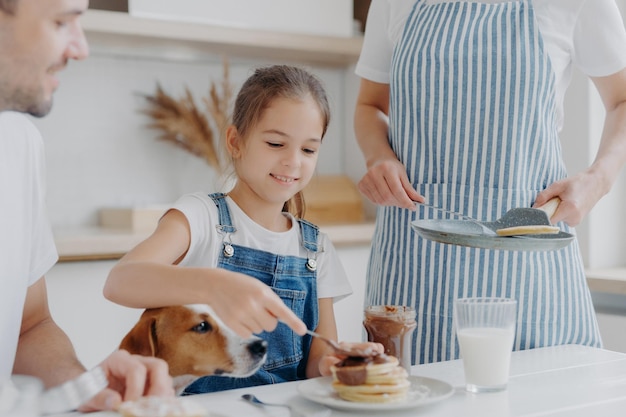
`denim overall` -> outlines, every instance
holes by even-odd
[[[210,194],[217,206],[219,214],[218,234],[222,235],[223,249],[219,256],[218,267],[252,276],[272,288],[281,299],[306,325],[310,329],[316,329],[318,322],[317,278],[315,259],[318,249],[318,227],[304,220],[299,219],[302,246],[308,251],[308,259],[292,256],[282,256],[256,249],[236,245],[231,243],[230,235],[236,231],[223,193]],[[268,354],[266,362],[259,371],[250,377],[238,378],[219,376],[206,376],[195,381],[185,389],[183,395],[213,392],[231,389],[305,379],[305,374],[311,342],[311,337],[307,335],[303,337],[299,336],[283,323],[279,323],[274,332],[264,332],[258,336],[268,341]]]
[[[412,185],[434,205],[479,219],[494,220],[513,207],[530,207],[540,191],[566,175],[556,124],[555,78],[530,0],[504,1],[493,4],[450,0],[432,4],[424,0],[416,0],[391,60],[389,143],[405,166]],[[417,313],[418,330],[414,335],[413,363],[427,363],[458,358],[459,351],[454,332],[452,308],[455,298],[487,296],[511,297],[518,299],[518,317],[515,350],[564,344],[602,345],[577,241],[560,250],[526,252],[479,249],[437,243],[420,238],[411,229],[411,222],[417,218],[446,217],[421,206],[415,212],[391,206],[379,207],[368,273],[366,304],[399,304],[413,306]],[[571,231],[566,224],[559,224],[566,231]]]

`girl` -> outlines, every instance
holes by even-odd
[[[123,257],[110,273],[104,291],[108,299],[127,306],[144,308],[193,303],[208,303],[224,321],[242,335],[274,329],[277,314],[258,307],[265,299],[277,296],[310,328],[334,340],[337,336],[332,301],[350,294],[351,289],[333,245],[315,226],[301,219],[304,205],[301,192],[313,176],[321,143],[329,122],[330,114],[326,94],[319,81],[305,70],[289,66],[272,66],[259,69],[244,83],[237,97],[233,113],[233,124],[226,130],[225,141],[237,181],[229,194],[193,194],[184,196],[162,218],[154,234]],[[186,388],[185,393],[200,393],[328,375],[330,366],[337,361],[324,343],[309,336],[298,337],[282,322],[271,332],[263,332],[260,336],[269,342],[268,359],[260,371],[249,378],[203,377]],[[377,350],[382,352],[382,346],[367,343]]]

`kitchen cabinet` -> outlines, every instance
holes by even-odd
[[[362,36],[358,35],[349,37],[304,35],[206,25],[193,23],[165,21],[132,17],[126,12],[105,10],[89,9],[81,19],[82,24],[92,50],[102,53],[120,54],[135,57],[142,56],[168,58],[175,60],[192,60],[218,54],[236,57],[280,61],[299,61],[314,65],[337,67],[347,66],[356,62],[362,46]]]

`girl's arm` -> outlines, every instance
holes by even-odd
[[[104,294],[107,299],[125,306],[137,308],[149,308],[188,304],[209,304],[220,318],[232,329],[242,337],[249,337],[254,333],[274,330],[279,320],[283,321],[298,334],[304,334],[306,326],[282,301],[270,288],[256,279],[243,274],[229,271],[219,268],[197,268],[177,266],[189,248],[190,234],[188,221],[179,210],[170,210],[164,215],[153,234],[125,255],[111,270],[104,287]]]
[[[344,358],[335,356],[335,352],[324,342],[316,338],[313,338],[309,355],[306,372],[307,379],[322,376],[328,376],[332,375],[330,367]],[[336,324],[334,316],[333,302],[333,298],[323,298],[319,300],[319,323],[316,332],[333,340],[337,340],[337,335]],[[364,350],[370,349],[384,354],[384,348],[381,344],[369,342],[346,343],[342,342],[342,346]]]
[[[333,298],[321,298],[318,300],[319,308],[319,319],[318,326],[314,331],[332,340],[337,340],[337,329],[334,315],[333,302]],[[332,349],[324,342],[317,338],[313,338],[307,364],[306,377],[311,378],[322,376],[320,366],[323,358],[334,355]]]

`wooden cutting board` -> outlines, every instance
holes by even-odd
[[[332,224],[347,224],[364,222],[365,216],[362,197],[355,184],[350,178],[344,175],[318,175],[313,178],[307,187],[303,190],[306,206],[305,219],[317,225]]]

